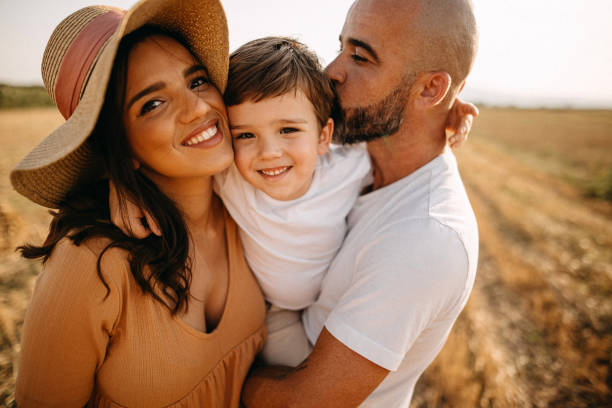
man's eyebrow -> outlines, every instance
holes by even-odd
[[[165,87],[165,83],[161,82],[157,82],[147,87],[139,92],[131,98],[127,105],[127,110],[129,110],[134,103],[141,98],[148,94],[162,89]]]
[[[355,47],[359,47],[362,48],[368,52],[373,58],[378,63],[379,59],[377,54],[372,47],[372,46],[365,42],[354,38],[348,38],[346,41]],[[342,38],[340,35],[340,40],[342,43]]]

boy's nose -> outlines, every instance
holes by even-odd
[[[260,146],[260,157],[263,159],[270,159],[280,157],[282,154],[282,149],[279,143],[275,142],[274,138],[261,137]]]

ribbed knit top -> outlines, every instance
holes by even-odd
[[[20,407],[84,407],[238,407],[243,382],[256,353],[262,348],[265,338],[265,305],[260,291],[244,259],[235,223],[226,213],[226,235],[229,265],[229,283],[224,310],[220,322],[212,332],[204,333],[191,327],[149,295],[143,293],[130,273],[126,251],[112,248],[102,257],[102,270],[110,289],[109,296],[96,271],[96,260],[105,243],[103,239],[93,239],[77,247],[66,238],[57,245],[38,279],[23,329],[21,355],[16,391],[16,399]]]

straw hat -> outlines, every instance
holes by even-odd
[[[156,25],[181,35],[197,58],[206,66],[212,80],[223,93],[225,88],[228,70],[228,30],[224,11],[219,0],[142,0],[128,11],[112,7],[100,6],[87,7],[75,12],[62,21],[53,32],[43,55],[42,74],[45,87],[67,121],[50,134],[23,159],[10,174],[14,189],[29,199],[46,207],[57,208],[69,190],[78,184],[101,176],[98,163],[86,141],[93,130],[105,98],[106,89],[119,43],[124,36],[147,24]]]

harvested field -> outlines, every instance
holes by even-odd
[[[612,400],[610,361],[612,354],[612,172],[612,111],[566,111],[499,109],[483,109],[468,143],[457,152],[459,164],[478,219],[481,239],[479,270],[472,296],[442,352],[417,385],[413,407],[609,407]],[[0,110],[0,134],[3,139],[4,153],[0,158],[0,358],[0,406],[12,405],[22,319],[39,266],[19,258],[14,251],[15,246],[25,241],[40,242],[47,228],[48,216],[45,209],[35,206],[12,191],[7,173],[25,153],[63,119],[52,109]]]
[[[610,201],[593,198],[592,185],[605,182],[601,175],[612,170],[612,111],[527,111],[508,109],[483,109],[467,145],[457,153],[463,178],[478,219],[481,242],[478,274],[470,301],[455,327],[443,351],[419,382],[413,407],[593,407],[608,406],[612,400],[610,362],[612,347],[612,208]],[[606,188],[612,188],[612,178]]]

